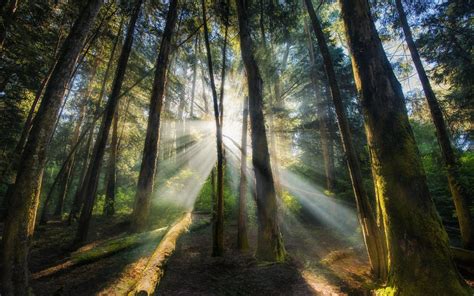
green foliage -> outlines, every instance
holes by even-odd
[[[474,7],[470,1],[443,1],[426,19],[423,25],[423,30],[417,43],[423,57],[434,66],[431,72],[432,76],[437,83],[445,85],[448,90],[446,96],[448,100],[447,107],[452,108],[451,114],[452,126],[456,121],[458,130],[462,122],[472,122],[474,118],[473,110],[474,106],[474,77],[472,74],[474,70],[474,62],[473,64],[474,52],[471,47],[474,41],[474,32],[472,18],[474,11]],[[471,139],[473,132],[471,124],[463,127]]]
[[[467,151],[460,157],[460,161],[461,169],[460,167],[461,179],[462,181],[471,194],[474,193],[474,151]],[[474,205],[471,210],[471,211],[474,210]]]
[[[290,213],[296,216],[298,216],[302,207],[300,203],[297,200],[292,194],[285,190],[284,189],[281,193],[281,199],[284,206],[284,209]]]
[[[237,216],[238,206],[238,194],[233,191],[231,186],[228,174],[224,174],[224,217],[227,219],[231,219]],[[213,204],[212,196],[211,175],[210,175],[205,182],[197,198],[195,203],[194,210],[199,211],[208,212],[212,212]],[[251,197],[250,195],[247,196]]]
[[[437,210],[441,217],[447,229],[450,238],[455,241],[459,240],[458,223],[453,202],[449,188],[446,173],[440,152],[440,149],[436,139],[435,129],[432,124],[421,123],[416,121],[411,122],[427,178],[428,186]],[[460,164],[461,180],[471,193],[474,188],[474,151],[460,151]],[[474,207],[471,203],[471,212],[474,212]]]

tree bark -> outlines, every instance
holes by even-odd
[[[237,0],[237,5],[241,54],[246,71],[247,77],[249,97],[249,110],[251,127],[252,149],[252,160],[256,177],[257,213],[259,225],[258,230],[258,243],[256,256],[260,259],[268,261],[283,261],[285,258],[285,250],[278,223],[277,212],[277,199],[273,179],[265,127],[263,111],[263,83],[257,63],[254,56],[254,50],[249,27],[249,22],[244,0]]]
[[[178,0],[171,0],[169,6],[167,15],[165,28],[163,34],[159,54],[156,61],[156,67],[155,74],[150,102],[150,108],[147,126],[147,130],[142,160],[135,199],[134,209],[132,215],[132,222],[131,229],[136,232],[143,231],[146,227],[148,220],[154,184],[155,175],[157,167],[158,149],[160,130],[160,123],[163,100],[166,85],[170,54],[172,45],[171,42],[177,19],[178,11]]]
[[[54,123],[58,115],[68,81],[88,32],[102,4],[102,0],[89,0],[81,12],[63,46],[58,60],[47,86],[30,134],[20,161],[15,184],[9,197],[11,202],[5,222],[4,233],[2,241],[2,273],[3,295],[23,295],[28,294],[29,288],[27,259],[30,239],[33,233],[41,185],[41,181],[48,148],[48,143],[54,128]]]
[[[105,202],[103,211],[104,215],[109,216],[113,216],[115,213],[115,204],[116,182],[116,166],[118,147],[118,129],[119,113],[117,108],[113,120],[112,135],[109,154],[109,161],[107,169],[107,176],[106,191]]]
[[[207,24],[206,9],[205,0],[202,0],[202,8],[204,28],[204,38],[207,55],[207,59],[209,75],[213,100],[216,131],[217,157],[217,203],[215,224],[213,236],[213,256],[222,256],[224,251],[224,239],[223,235],[224,219],[224,206],[223,191],[224,184],[223,165],[223,149],[222,130],[219,103],[219,99],[217,93],[214,77],[213,66],[209,38],[209,34]],[[225,66],[225,48],[224,50],[224,68]],[[223,85],[222,87],[222,95],[223,93]],[[225,72],[223,69],[223,76]]]
[[[175,250],[178,238],[188,229],[192,222],[192,217],[191,213],[186,213],[176,224],[171,227],[151,256],[140,278],[135,286],[127,295],[154,295],[155,290],[164,274],[164,269],[169,258]]]
[[[84,202],[74,243],[77,244],[83,243],[87,238],[91,216],[94,205],[101,167],[107,141],[114,115],[118,105],[125,73],[132,47],[134,30],[139,16],[143,0],[136,0],[129,23],[125,40],[119,58],[110,97],[107,103],[104,116],[98,133],[93,152],[84,183],[85,188],[81,189],[83,197],[81,198]]]
[[[249,246],[248,242],[247,227],[247,160],[247,142],[248,120],[248,96],[246,96],[244,100],[243,107],[242,131],[241,142],[241,162],[240,173],[239,196],[239,204],[238,227],[238,235],[237,233],[238,249],[241,250],[247,250]]]
[[[385,288],[378,292],[393,295],[470,295],[469,289],[459,274],[451,257],[447,235],[437,213],[429,192],[420,158],[408,117],[401,86],[394,75],[370,14],[368,0],[339,0],[347,38],[351,53],[355,80],[360,97],[371,160],[372,169],[378,204],[381,210],[388,249],[388,280]]]
[[[445,123],[442,110],[438,102],[422,63],[421,59],[415,44],[403,7],[402,0],[395,0],[396,5],[405,37],[411,56],[419,77],[430,111],[433,122],[435,126],[437,139],[441,150],[448,179],[449,186],[455,207],[464,248],[474,250],[474,237],[473,222],[470,211],[469,202],[469,192],[460,179],[459,166],[459,162],[452,146],[449,133]]]
[[[306,5],[318,43],[321,54],[323,58],[324,66],[327,78],[335,108],[342,142],[347,159],[347,163],[351,179],[358,212],[358,217],[365,243],[371,266],[376,276],[385,281],[387,274],[387,270],[386,245],[383,230],[378,227],[374,213],[366,190],[363,184],[363,179],[357,154],[352,142],[351,132],[345,111],[332,60],[322,27],[317,17],[313,6],[311,0],[305,0]]]

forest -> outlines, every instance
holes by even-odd
[[[375,295],[474,295],[474,0],[0,0],[0,295]]]

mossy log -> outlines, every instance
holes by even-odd
[[[91,263],[113,255],[121,251],[137,247],[147,242],[154,241],[162,238],[168,229],[168,227],[164,227],[152,231],[139,234],[135,234],[123,237],[108,240],[90,249],[73,252],[68,260],[62,263],[33,274],[33,279],[36,279],[51,275],[59,271],[75,266]]]
[[[186,213],[181,220],[178,221],[167,233],[153,253],[148,262],[146,267],[137,283],[128,295],[152,295],[154,292],[156,287],[164,274],[164,268],[169,257],[171,256],[175,249],[177,240],[182,233],[188,229],[192,221],[192,217],[191,213]]]

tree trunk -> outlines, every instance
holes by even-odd
[[[217,159],[217,204],[215,224],[215,232],[213,235],[213,256],[222,256],[224,251],[224,239],[223,235],[224,219],[224,210],[223,189],[224,185],[223,164],[223,149],[222,132],[219,102],[214,78],[213,65],[211,53],[207,23],[205,0],[202,0],[202,7],[204,30],[204,39],[206,48],[208,68],[214,107],[214,113],[216,129]],[[225,66],[225,44],[224,46],[224,68]],[[222,87],[222,93],[223,91],[223,85]],[[221,100],[223,100],[222,96]]]
[[[242,131],[241,142],[241,162],[240,173],[239,196],[239,204],[238,227],[238,232],[237,236],[238,242],[238,250],[247,250],[249,246],[248,242],[247,229],[247,142],[248,120],[248,96],[246,96],[244,100],[243,107]]]
[[[317,116],[319,124],[319,129],[321,140],[322,154],[325,168],[326,188],[327,192],[333,192],[334,188],[334,151],[331,131],[329,127],[331,125],[329,104],[323,94],[322,90],[321,79],[318,79],[315,57],[315,50],[311,34],[307,23],[305,19],[305,28],[308,38],[308,44],[309,56],[311,67],[311,81],[317,103]]]
[[[71,148],[71,150],[63,163],[52,184],[49,189],[49,191],[45,200],[43,207],[42,216],[41,214],[39,224],[46,224],[48,220],[48,206],[52,200],[54,189],[59,181],[64,175],[67,169],[71,159],[75,154],[77,149],[80,145],[83,139],[88,131],[90,127],[87,127],[84,131],[78,138],[77,140]]]
[[[352,56],[353,68],[356,85],[359,92],[371,158],[371,163],[378,203],[381,210],[388,249],[388,280],[386,288],[378,292],[393,295],[470,295],[469,290],[457,270],[451,257],[447,235],[436,211],[427,186],[426,179],[407,113],[401,86],[394,75],[370,14],[368,0],[339,0],[347,38]]]
[[[171,46],[171,41],[177,20],[178,10],[178,0],[171,0],[169,6],[167,15],[165,28],[163,34],[158,57],[156,61],[156,68],[151,97],[146,136],[142,160],[135,199],[135,203],[133,212],[131,229],[136,232],[143,231],[146,227],[148,220],[151,201],[154,186],[154,182],[157,165],[159,136],[160,134],[160,121],[167,76]]]
[[[9,197],[11,202],[6,219],[2,244],[2,273],[3,295],[23,295],[28,294],[29,285],[27,260],[29,245],[29,241],[33,234],[43,171],[49,142],[60,107],[63,100],[64,92],[88,32],[102,4],[102,0],[89,0],[80,14],[62,48],[60,56],[52,74],[45,92],[22,156],[19,165],[15,184]]]
[[[3,0],[6,2],[1,4],[3,5],[7,4],[6,7],[5,11],[3,11],[3,6],[1,10],[2,12],[2,21],[0,24],[0,52],[3,51],[4,42],[6,38],[7,32],[12,23],[14,19],[15,15],[18,5],[19,0],[10,0],[9,4],[5,3],[9,0]]]
[[[83,202],[82,197],[82,190],[85,186],[84,185],[85,183],[88,165],[90,161],[92,144],[94,132],[94,127],[93,125],[88,134],[86,145],[84,149],[85,156],[83,160],[81,171],[78,184],[76,190],[73,201],[68,218],[68,224],[71,225],[73,220],[77,219],[77,216],[80,211]],[[46,202],[45,205],[46,207]]]
[[[103,211],[104,215],[109,216],[113,216],[115,213],[115,203],[116,181],[116,167],[118,144],[118,129],[119,113],[117,109],[114,115],[113,122],[112,135],[109,154],[109,161],[107,169],[107,180],[105,202]]]
[[[83,124],[84,119],[87,105],[87,101],[88,101],[92,93],[93,89],[92,85],[94,81],[100,61],[99,54],[97,54],[94,62],[92,71],[89,76],[89,82],[85,91],[83,95],[82,101],[79,103],[80,105],[79,115],[73,133],[71,140],[71,148],[78,142]],[[63,213],[64,207],[64,203],[68,192],[72,174],[76,163],[75,154],[74,151],[68,163],[62,181],[59,187],[59,192],[58,199],[53,216],[61,219]]]
[[[93,152],[84,183],[85,187],[81,189],[83,197],[81,198],[84,202],[79,221],[79,225],[75,239],[75,244],[83,243],[87,238],[88,231],[93,208],[95,202],[96,194],[103,157],[105,152],[105,148],[115,112],[116,112],[120,96],[125,73],[132,47],[134,30],[140,13],[140,10],[143,0],[137,0],[134,6],[128,27],[126,37],[120,55],[118,62],[111,93],[105,109],[105,113],[98,133]]]
[[[191,120],[193,119],[194,115],[194,105],[195,93],[197,74],[198,54],[198,43],[199,35],[197,35],[196,38],[194,48],[194,52],[193,71],[192,86],[191,95],[190,112],[190,116]]]
[[[54,63],[50,67],[46,75],[43,79],[38,90],[36,91],[34,100],[31,106],[24,124],[20,138],[13,152],[11,159],[8,164],[2,172],[1,177],[1,182],[7,185],[7,191],[3,200],[2,208],[7,210],[9,202],[6,196],[10,195],[9,193],[11,190],[14,182],[7,181],[12,173],[17,171],[17,167],[30,131],[31,129],[37,105],[40,100],[44,90],[50,78],[55,66],[57,61],[58,53],[60,47],[62,36],[60,31],[54,52]],[[5,86],[8,81],[8,77],[2,80],[5,85],[0,85],[0,90],[3,90]],[[6,215],[4,214],[0,218],[2,222]]]
[[[80,176],[79,181],[73,201],[68,219],[68,224],[71,224],[73,220],[77,219],[77,215],[80,211],[83,201],[83,196],[82,191],[85,186],[84,182],[86,178],[88,165],[89,167],[88,161],[91,155],[91,150],[96,121],[94,118],[92,124],[86,144],[85,151],[86,156],[83,163]],[[96,116],[98,113],[107,88],[107,83],[109,79],[109,74],[113,64],[116,50],[118,45],[121,38],[124,20],[126,18],[122,17],[119,27],[119,30],[112,47],[111,52],[104,74],[97,103],[95,105],[95,112]]]
[[[272,261],[283,261],[285,257],[285,250],[278,223],[277,214],[277,199],[274,186],[267,141],[263,111],[263,83],[257,63],[254,56],[253,45],[249,28],[249,22],[244,0],[237,0],[237,5],[241,53],[247,76],[249,99],[249,110],[251,127],[252,149],[252,159],[256,178],[257,212],[259,225],[258,230],[258,243],[256,256],[261,260]]]
[[[469,202],[469,194],[467,190],[460,180],[459,163],[456,155],[454,151],[450,140],[450,136],[444,120],[442,111],[423,66],[410,29],[403,7],[402,0],[395,0],[396,5],[407,44],[409,49],[425,94],[436,131],[437,138],[442,154],[448,179],[449,186],[454,203],[459,224],[463,245],[465,249],[474,249],[474,236],[473,223],[470,211]]]
[[[226,55],[227,51],[228,29],[229,23],[228,19],[229,15],[229,7],[230,5],[229,0],[226,0],[225,4],[225,14],[223,18],[223,22],[225,26],[224,38],[224,42],[222,50],[222,60],[221,77],[221,81],[219,97],[219,121],[221,130],[223,129],[224,109],[223,101],[224,101],[225,76],[226,72],[226,65],[227,59]],[[207,23],[205,20],[204,25],[206,25],[205,31],[207,31]]]
[[[69,161],[68,161],[59,187],[58,198],[53,215],[61,221],[64,208],[64,204],[68,191],[70,183],[72,177],[71,176],[74,169],[75,163],[75,152]],[[73,146],[77,141],[77,138],[70,142]],[[82,122],[78,122],[78,127]],[[79,137],[79,133],[77,133],[77,137]],[[45,207],[44,211],[47,209]]]
[[[349,125],[343,104],[333,64],[322,28],[314,10],[311,0],[305,0],[306,6],[311,19],[313,29],[317,38],[320,51],[323,58],[324,66],[336,112],[341,138],[345,152],[358,212],[358,216],[362,231],[371,266],[376,276],[384,281],[387,275],[386,248],[384,235],[382,230],[378,227],[372,207],[370,203],[369,198],[363,183],[363,179],[357,154],[352,142],[352,138]],[[312,50],[312,43],[309,49]]]

